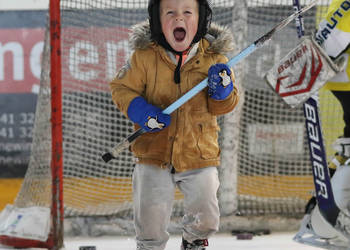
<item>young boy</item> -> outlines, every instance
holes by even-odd
[[[212,12],[206,0],[151,0],[148,7],[149,21],[136,25],[133,29],[130,39],[131,46],[134,51],[129,61],[118,73],[116,77],[110,84],[113,100],[121,112],[134,122],[136,129],[141,127],[149,132],[137,138],[131,148],[138,161],[133,174],[134,220],[136,235],[137,249],[163,250],[169,238],[167,229],[170,219],[176,185],[184,195],[183,239],[181,249],[204,249],[208,244],[208,237],[218,230],[220,213],[216,194],[219,186],[217,167],[220,163],[220,151],[218,143],[218,127],[216,116],[232,111],[238,102],[238,94],[234,82],[233,72],[224,64],[228,60],[223,54],[232,50],[232,37],[228,30],[216,25],[210,25]],[[202,91],[170,115],[160,112],[208,76],[209,80],[209,88]]]

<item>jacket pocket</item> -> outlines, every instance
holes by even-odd
[[[201,123],[200,125],[199,123],[200,131],[197,143],[201,156],[202,159],[213,159],[219,157],[220,151],[218,143],[218,134],[219,128],[217,125]]]

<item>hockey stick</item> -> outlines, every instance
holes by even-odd
[[[263,47],[272,37],[275,33],[279,31],[289,24],[290,22],[301,14],[312,8],[316,4],[317,0],[314,0],[308,5],[283,20],[275,26],[268,32],[262,36],[230,60],[228,61],[227,66],[232,67],[239,62],[245,58],[259,48]],[[120,154],[124,149],[128,148],[135,139],[147,131],[140,128],[117,145],[102,156],[102,158],[106,163]],[[190,90],[176,101],[162,111],[165,114],[170,114],[202,90],[208,85],[208,79],[206,78]]]
[[[316,196],[320,211],[323,216],[330,224],[334,226],[338,215],[340,210],[339,209],[335,202],[331,184],[330,176],[327,164],[326,155],[323,140],[321,126],[318,113],[318,102],[316,97],[310,97],[303,106],[305,119],[306,130],[308,139],[310,158],[312,164],[314,184],[315,184]]]
[[[303,105],[308,142],[313,171],[313,176],[316,193],[316,198],[318,202],[320,211],[326,220],[334,226],[340,210],[336,204],[334,199],[329,172],[326,159],[326,154],[322,134],[321,125],[318,112],[318,102],[317,97],[310,97]],[[300,38],[304,36],[304,25],[302,16],[299,14],[296,18],[296,24],[298,36]],[[293,6],[296,13],[300,10],[300,5],[299,0],[293,0]]]

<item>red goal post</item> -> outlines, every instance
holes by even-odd
[[[0,243],[6,245],[18,248],[44,248],[52,250],[60,249],[63,245],[63,223],[64,217],[63,194],[63,175],[62,122],[62,94],[61,71],[61,27],[60,4],[60,0],[50,0],[49,5],[49,22],[50,42],[50,60],[51,100],[51,145],[52,149],[51,156],[51,204],[50,213],[51,215],[49,219],[50,228],[47,236],[47,240],[43,241],[28,238],[28,237],[0,235]],[[33,216],[31,212],[25,212],[11,211],[9,215],[12,215],[16,213],[19,218],[23,216]],[[26,225],[29,230],[36,225]]]
[[[51,95],[51,121],[52,127],[51,131],[52,135],[51,174],[52,176],[52,204],[51,208],[52,222],[52,230],[49,239],[53,244],[48,249],[60,249],[63,245],[63,237],[64,231],[63,226],[64,216],[63,193],[63,153],[62,108],[62,87],[61,54],[62,53],[61,46],[61,23],[60,0],[50,0],[49,11],[50,43],[50,65]]]

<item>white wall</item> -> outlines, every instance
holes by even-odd
[[[43,9],[47,9],[49,5],[49,0],[0,0],[0,11],[5,10],[32,10]]]

